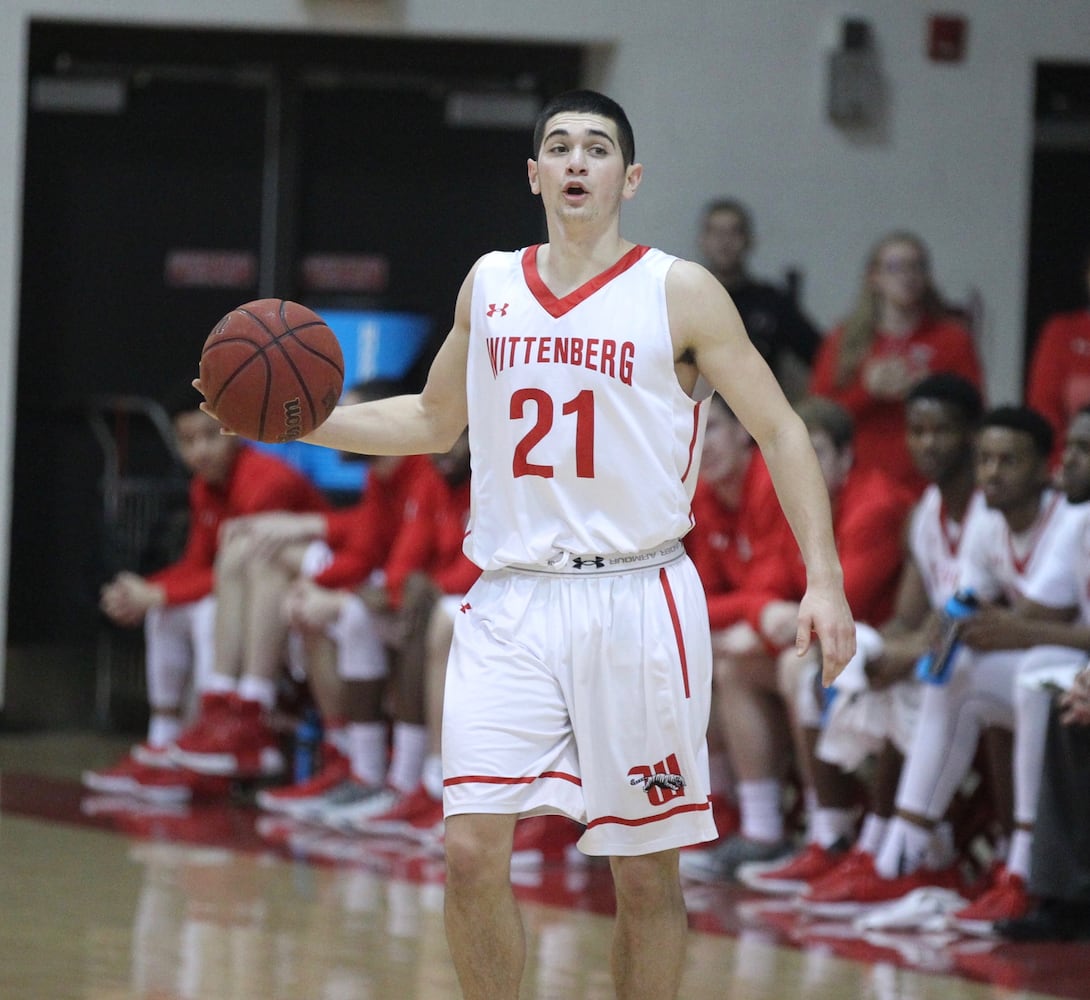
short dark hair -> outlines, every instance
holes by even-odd
[[[906,397],[906,405],[919,400],[929,400],[948,405],[959,411],[966,424],[974,425],[979,421],[983,412],[983,403],[982,396],[977,386],[964,377],[951,372],[938,372],[926,376],[912,386]]]
[[[629,120],[622,107],[608,96],[592,90],[577,89],[564,92],[553,97],[540,110],[535,121],[533,136],[533,157],[538,158],[545,135],[545,128],[549,119],[558,113],[567,112],[591,114],[611,120],[617,127],[619,144],[626,167],[635,162],[634,134]]]
[[[991,427],[1007,429],[1028,434],[1032,439],[1035,450],[1041,457],[1046,458],[1052,454],[1054,439],[1054,431],[1048,420],[1034,409],[1024,406],[1005,405],[994,408],[983,415],[980,424],[982,430]]]
[[[705,225],[712,215],[719,212],[731,212],[739,219],[744,233],[747,239],[752,239],[754,231],[753,216],[748,206],[738,199],[734,198],[722,197],[710,201],[705,205],[702,216],[702,221]]]
[[[817,395],[810,395],[796,402],[795,409],[810,433],[817,431],[826,433],[839,452],[852,443],[854,436],[854,422],[849,410],[834,400]]]

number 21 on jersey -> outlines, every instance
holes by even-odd
[[[516,445],[513,456],[512,471],[515,478],[523,476],[538,476],[544,478],[554,478],[554,466],[531,462],[531,450],[549,434],[574,433],[576,477],[581,478],[594,478],[594,395],[592,390],[584,390],[560,405],[561,421],[556,426],[556,405],[551,395],[542,389],[524,388],[514,391],[510,403],[510,419],[519,421],[533,419],[533,424]],[[562,418],[574,418],[574,429],[569,428],[572,421]]]

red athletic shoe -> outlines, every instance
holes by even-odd
[[[435,799],[421,783],[413,792],[400,796],[397,802],[386,811],[361,821],[358,829],[365,834],[385,836],[398,836],[416,840],[431,838],[436,828],[443,824],[443,805],[441,799]]]
[[[134,795],[138,785],[138,778],[151,769],[130,755],[126,755],[118,763],[106,768],[84,771],[82,775],[82,784],[87,788],[96,792],[113,795]]]
[[[321,769],[309,779],[296,784],[259,791],[256,797],[257,806],[267,811],[300,818],[314,810],[330,791],[352,777],[349,759],[331,744],[325,742],[321,748]]]
[[[533,869],[548,864],[566,861],[578,861],[583,857],[574,846],[584,830],[583,826],[561,815],[549,814],[528,817],[519,821],[515,829],[512,854],[512,869]]]
[[[988,936],[992,934],[994,925],[997,921],[1021,918],[1029,912],[1031,901],[1023,878],[1007,870],[1006,866],[1000,866],[989,889],[967,906],[955,912],[951,919],[952,925],[966,934]]]
[[[921,869],[906,875],[888,879],[877,874],[872,856],[860,854],[861,860],[845,870],[837,870],[811,884],[796,900],[800,908],[812,914],[831,917],[849,917],[878,904],[899,899],[915,889],[926,887],[961,889],[961,879],[955,867],[941,870]]]
[[[230,792],[230,779],[225,777],[214,777],[179,768],[147,767],[136,779],[136,788],[130,793],[138,800],[156,804],[187,803],[196,799],[222,798]]]
[[[253,777],[274,775],[283,771],[284,759],[279,744],[279,737],[266,722],[262,705],[258,702],[228,695],[227,714],[214,718],[206,728],[188,732],[179,738],[171,757],[181,766],[199,773],[224,777]]]
[[[170,749],[172,761],[176,749],[188,750],[194,745],[199,746],[208,738],[208,734],[215,731],[222,720],[230,717],[232,713],[232,700],[234,696],[228,693],[211,692],[201,695],[197,716],[189,726],[184,729]]]
[[[130,752],[133,759],[148,767],[172,768],[176,766],[171,758],[172,745],[154,746],[147,742],[141,742],[133,746]]]
[[[756,891],[772,894],[792,894],[804,891],[809,885],[838,868],[848,857],[850,852],[844,849],[836,850],[824,848],[815,843],[811,843],[785,862],[750,862],[739,866],[735,877],[746,886]]]

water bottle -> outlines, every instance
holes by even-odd
[[[943,610],[940,638],[935,647],[920,657],[916,665],[916,675],[919,680],[929,684],[941,685],[947,682],[953,661],[961,645],[958,635],[958,623],[972,615],[979,605],[975,595],[968,591],[958,591],[949,598]]]
[[[293,771],[294,783],[299,784],[312,778],[318,769],[318,760],[322,738],[322,727],[318,712],[313,708],[306,708],[295,730]]]

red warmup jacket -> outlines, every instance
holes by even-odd
[[[406,456],[389,478],[384,479],[369,474],[363,497],[355,506],[327,515],[327,541],[334,554],[331,564],[313,579],[318,585],[332,589],[354,589],[364,583],[375,570],[384,568],[406,515],[407,505],[422,478],[432,483],[432,476],[437,475],[431,462],[426,456]]]
[[[855,423],[854,446],[855,462],[861,469],[881,469],[919,497],[927,481],[916,471],[907,448],[904,404],[902,400],[885,400],[874,397],[862,386],[861,373],[867,360],[903,356],[920,377],[943,371],[955,373],[982,387],[981,365],[970,333],[959,323],[942,319],[926,321],[906,337],[893,337],[879,331],[863,364],[846,386],[835,385],[835,364],[844,328],[838,326],[824,341],[816,359],[811,378],[810,392],[837,401],[850,412]]]
[[[1059,314],[1049,318],[1043,326],[1033,351],[1026,391],[1026,403],[1049,420],[1055,435],[1053,462],[1059,463],[1069,423],[1077,411],[1090,402],[1090,310],[1083,309]]]
[[[150,581],[164,587],[167,605],[178,605],[201,599],[211,593],[213,588],[213,567],[218,548],[220,527],[224,521],[240,516],[271,511],[311,512],[328,510],[329,506],[319,489],[300,471],[277,457],[244,445],[239,450],[227,481],[223,487],[214,487],[198,475],[193,478],[189,488],[190,525],[185,549],[179,560],[149,576]]]
[[[710,624],[713,631],[720,631],[741,620],[749,620],[757,614],[764,602],[761,589],[751,589],[750,572],[755,565],[761,565],[766,552],[781,545],[785,536],[790,539],[790,530],[779,504],[768,469],[759,451],[755,447],[743,481],[738,509],[727,508],[715,495],[713,488],[704,480],[698,481],[692,504],[695,525],[685,538],[686,549],[700,576],[707,598]]]
[[[386,565],[386,585],[391,604],[396,607],[400,605],[402,588],[409,575],[415,572],[426,572],[445,595],[462,595],[469,589],[482,571],[465,556],[462,549],[470,508],[470,481],[453,487],[433,468],[433,478],[420,477],[409,503],[406,517]]]
[[[845,595],[854,618],[876,627],[883,624],[892,612],[904,556],[903,535],[906,521],[915,499],[913,494],[878,470],[853,468],[832,503],[834,539],[843,570]],[[769,600],[800,600],[806,589],[805,567],[792,535],[781,538],[779,551],[773,546],[766,550],[768,557],[752,569],[750,589],[763,591],[750,599],[748,607],[757,609],[746,620],[759,631],[760,611]]]

